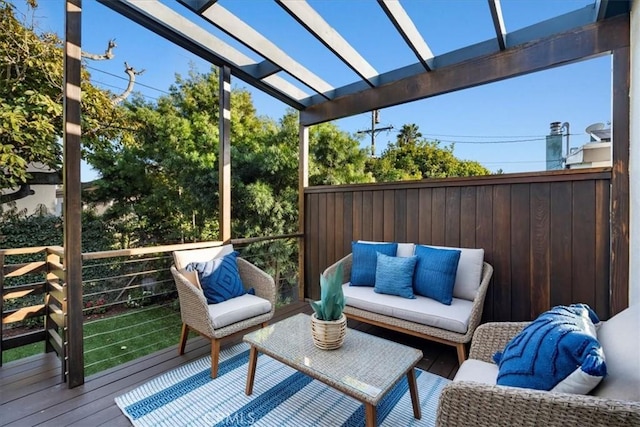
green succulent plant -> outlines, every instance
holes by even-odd
[[[336,269],[335,274],[331,274],[327,276],[320,275],[321,295],[320,301],[311,301],[310,304],[314,310],[318,319],[326,321],[338,320],[341,316],[345,305],[345,299],[342,288],[343,272],[343,267],[340,263]]]

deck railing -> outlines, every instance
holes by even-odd
[[[176,343],[179,337],[180,319],[175,286],[169,270],[173,251],[222,245],[216,241],[87,253],[83,254],[83,297],[85,374],[90,374],[141,356]],[[41,348],[33,350],[37,353],[55,351],[64,364],[65,358],[65,344],[70,337],[65,336],[68,312],[66,305],[63,260],[64,250],[60,247],[0,249],[0,292],[2,296],[0,307],[2,314],[0,353],[20,347],[43,344]],[[298,245],[301,234],[231,240],[241,256],[275,277],[279,292],[278,305],[284,305],[299,298],[298,261]]]

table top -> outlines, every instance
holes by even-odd
[[[314,345],[311,333],[311,317],[305,314],[298,314],[243,336],[243,340],[261,352],[274,358],[361,401],[376,405],[383,396],[408,372],[413,368],[422,357],[422,351],[401,344],[348,328],[343,346],[335,350],[321,350]]]

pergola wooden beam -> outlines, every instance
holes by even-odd
[[[418,59],[427,71],[433,69],[433,61],[434,55],[422,36],[411,19],[398,0],[378,0],[378,2],[386,14],[407,44],[415,54]]]
[[[307,126],[354,115],[377,109],[401,104],[526,74],[568,64],[609,53],[618,48],[629,46],[629,15],[621,15],[616,17],[543,39],[538,42],[523,45],[450,66],[408,77],[380,87],[372,88],[309,107],[301,112],[301,124]]]
[[[496,39],[498,43],[500,50],[505,50],[506,46],[506,34],[507,34],[503,16],[501,8],[500,0],[488,0],[490,11],[492,18],[493,25],[496,33]]]
[[[65,37],[64,50],[63,147],[64,165],[63,169],[64,189],[63,198],[64,258],[66,301],[63,302],[63,312],[67,313],[63,335],[66,341],[61,357],[63,361],[62,378],[67,381],[69,388],[75,387],[84,383],[83,318],[83,298],[81,238],[82,227],[81,222],[81,94],[81,30],[82,0],[67,0],[65,4]]]
[[[272,63],[281,70],[286,72],[325,98],[330,99],[334,88],[329,84],[303,66],[288,55],[272,42],[261,34],[245,23],[218,3],[215,3],[200,12],[202,16],[214,25]]]
[[[155,1],[146,1],[138,2],[130,0],[98,0],[99,2],[177,45],[182,47],[216,66],[229,65],[233,75],[251,84],[257,88],[296,109],[302,109],[307,105],[302,102],[310,95],[275,74],[263,79],[264,74],[260,70],[261,63],[255,61],[213,35],[198,25],[162,3]]]
[[[340,33],[330,26],[318,12],[313,9],[306,0],[276,0],[276,2],[313,35],[348,66],[363,80],[372,87],[377,85],[378,72],[342,37]]]

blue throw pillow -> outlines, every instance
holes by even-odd
[[[415,256],[417,256],[417,260],[413,284],[415,294],[428,297],[447,305],[451,305],[459,260],[461,254],[461,250],[440,249],[421,245],[417,245],[415,249]]]
[[[188,264],[185,268],[188,271],[196,271],[205,296],[209,304],[215,304],[243,295],[247,292],[244,287],[238,271],[237,262],[238,251],[235,251],[222,257],[218,257],[206,262],[197,262]]]
[[[377,256],[377,266],[375,280],[374,292],[384,294],[395,295],[406,298],[415,299],[412,286],[414,270],[416,265],[417,257],[413,256],[409,257],[393,257],[378,253]]]
[[[377,252],[390,256],[395,256],[397,249],[397,243],[384,243],[376,244],[356,242],[352,242],[352,263],[350,283],[351,286],[367,286],[374,287],[376,276],[377,256]]]
[[[508,343],[503,352],[497,352],[494,356],[494,361],[498,364],[499,370],[496,384],[508,386],[573,393],[585,394],[595,387],[606,374],[606,367],[603,350],[597,339],[595,324],[600,323],[597,316],[586,304],[575,304],[570,306],[558,306],[540,315]]]

